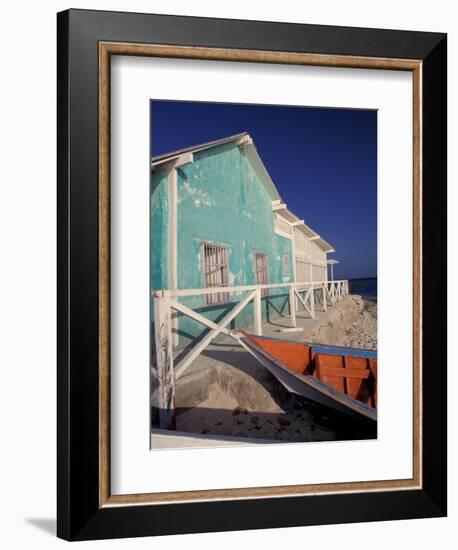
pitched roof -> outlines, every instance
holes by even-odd
[[[164,164],[174,160],[185,154],[194,154],[212,148],[234,142],[235,143],[239,142],[244,145],[244,153],[266,190],[271,200],[276,200],[280,199],[280,195],[269,174],[250,136],[246,131],[226,138],[205,143],[185,148],[165,154],[157,156],[151,158],[151,166],[152,170],[159,168]]]
[[[220,146],[229,143],[233,141],[237,141],[246,136],[248,136],[248,132],[244,132],[221,139],[212,141],[197,145],[191,146],[160,155],[151,157],[151,166],[154,167],[169,161],[173,160],[178,157],[186,153],[195,153],[214,147]]]
[[[244,153],[264,186],[272,201],[280,204],[284,204],[277,189],[270,176],[248,132],[243,132],[225,138],[208,142],[201,144],[188,147],[157,156],[151,157],[151,170],[161,169],[161,166],[179,158],[183,155],[190,154],[194,154],[208,149],[234,142],[244,146]],[[316,232],[304,223],[296,226],[298,229],[305,233],[307,237],[315,237],[317,243],[321,248],[327,252],[335,252],[334,248],[317,234]],[[299,217],[287,208],[285,203],[284,209],[278,212],[283,217],[290,221],[300,221]]]
[[[293,212],[288,208],[286,204],[281,201],[280,200],[279,205],[282,208],[275,212],[280,216],[284,218],[290,223],[303,222],[295,224],[295,228],[301,231],[309,238],[313,238],[318,246],[328,253],[335,252],[335,249],[317,233]]]

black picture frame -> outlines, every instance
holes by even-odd
[[[58,240],[58,425],[58,468],[57,535],[65,540],[79,540],[357,522],[446,516],[446,314],[446,132],[446,34],[372,29],[79,10],[70,10],[58,14],[58,114],[57,140]],[[420,60],[422,64],[422,221],[422,284],[421,295],[423,326],[422,347],[422,489],[315,495],[183,503],[106,507],[99,505],[100,460],[99,455],[99,343],[98,278],[99,274],[98,149],[98,44],[102,41],[206,47]]]

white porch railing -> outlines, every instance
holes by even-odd
[[[174,424],[175,382],[185,370],[219,334],[224,334],[237,340],[239,335],[226,327],[249,303],[253,301],[253,322],[255,334],[262,335],[262,307],[261,290],[266,289],[275,289],[284,288],[288,292],[291,326],[296,327],[296,314],[300,304],[311,317],[315,317],[315,301],[317,297],[324,312],[329,305],[333,306],[349,294],[348,280],[331,281],[280,283],[192,289],[162,290],[153,292],[155,329],[156,363],[156,372],[152,371],[158,383],[159,419],[161,428],[171,428]],[[211,329],[186,355],[175,367],[174,365],[172,339],[172,309],[192,319]],[[176,300],[175,298],[212,294],[221,292],[248,293],[244,296],[232,296],[232,300],[238,300],[238,304],[233,307],[219,323],[214,322]]]

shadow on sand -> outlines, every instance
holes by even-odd
[[[367,421],[356,419],[324,409],[300,397],[295,396],[285,411],[276,413],[268,412],[249,411],[242,407],[236,407],[232,410],[202,407],[177,409],[177,428],[180,432],[184,432],[202,435],[227,436],[233,436],[243,438],[281,441],[286,442],[339,441],[377,439],[377,428],[375,424]]]
[[[307,399],[289,392],[263,367],[246,351],[234,348],[234,344],[221,344],[216,347],[208,348],[201,355],[206,361],[184,375],[177,388],[178,393],[176,415],[178,431],[199,435],[232,436],[243,438],[282,441],[288,442],[358,440],[377,438],[377,425],[371,421],[357,418],[333,411]],[[223,407],[211,407],[200,405],[208,396],[210,391],[215,391],[215,386],[218,394],[223,401],[227,398]],[[158,427],[158,408],[153,408],[151,418],[153,427]],[[200,399],[182,399],[187,390],[190,395],[200,396]],[[271,400],[270,406],[266,408],[263,395],[268,394]]]

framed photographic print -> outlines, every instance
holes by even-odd
[[[446,514],[446,38],[444,34],[75,10],[58,15],[58,537],[75,540],[442,516]]]

